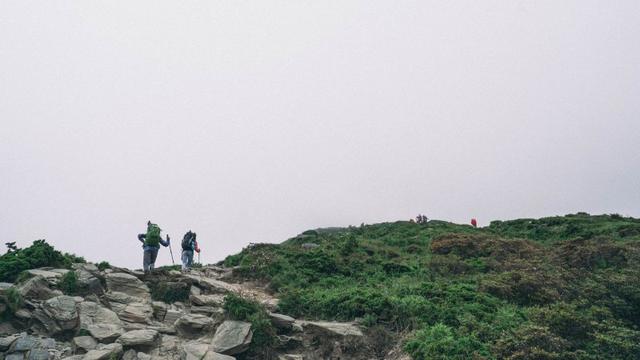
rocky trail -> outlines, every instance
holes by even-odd
[[[375,346],[357,324],[298,320],[283,314],[275,313],[278,300],[253,283],[232,283],[232,270],[213,266],[207,266],[184,274],[179,271],[160,270],[150,275],[126,269],[113,268],[102,271],[92,264],[76,264],[74,270],[44,268],[29,270],[29,278],[16,284],[0,283],[0,296],[10,298],[18,292],[22,301],[0,324],[0,360],[50,360],[59,359],[82,360],[144,360],[159,359],[182,360],[267,359],[290,360],[309,359],[372,359]],[[277,343],[265,354],[249,354],[253,336],[252,323],[229,319],[223,310],[224,296],[230,292],[262,304],[268,311],[269,319],[277,332]],[[77,278],[77,296],[63,295],[58,286],[64,274],[73,270]],[[186,291],[188,300],[169,302],[152,300],[152,289],[160,289],[169,295]]]

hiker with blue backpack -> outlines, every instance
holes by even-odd
[[[193,262],[194,251],[200,254],[200,249],[197,242],[196,238],[196,234],[190,230],[184,235],[181,245],[182,245],[182,254],[181,258],[182,262],[182,271],[186,272],[190,270],[192,266]]]
[[[144,255],[143,258],[143,269],[146,274],[154,270],[155,264],[160,246],[161,245],[165,247],[170,246],[170,239],[169,235],[166,235],[166,241],[161,239],[161,230],[159,226],[148,221],[147,226],[147,232],[144,234],[139,234],[138,238],[143,244]]]

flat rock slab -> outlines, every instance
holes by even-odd
[[[196,314],[185,314],[176,321],[174,325],[176,329],[181,336],[191,338],[200,337],[204,333],[212,330],[215,323],[214,319],[204,315]]]
[[[108,290],[114,292],[120,292],[132,296],[146,299],[150,297],[149,287],[135,276],[124,273],[110,273],[105,276]]]
[[[329,333],[329,334],[337,336],[355,336],[360,337],[364,336],[361,330],[355,324],[351,323],[325,322],[302,322],[303,328],[308,329],[314,329]]]
[[[19,335],[13,335],[9,336],[0,338],[0,351],[3,352],[8,350],[11,346],[19,337]]]
[[[251,324],[247,322],[237,321],[224,321],[217,329],[211,344],[214,351],[220,353],[227,355],[233,355],[238,354],[247,350],[251,342],[252,338]]]
[[[295,321],[295,319],[294,318],[283,314],[273,313],[268,313],[268,315],[273,325],[278,328],[283,329],[290,329],[293,325]]]
[[[56,345],[55,340],[50,338],[39,338],[31,335],[27,335],[16,340],[13,345],[11,351],[24,352],[34,349],[54,349]]]
[[[123,324],[115,312],[96,303],[87,301],[81,303],[78,305],[80,321],[80,328],[89,331],[90,334],[100,342],[105,343],[109,343],[114,341],[124,333]]]
[[[126,347],[147,346],[151,346],[157,343],[159,339],[159,333],[155,330],[146,329],[142,330],[135,330],[127,332],[116,341]]]
[[[224,303],[224,295],[218,294],[211,295],[191,295],[190,300],[194,305],[201,306],[208,306],[221,307]]]

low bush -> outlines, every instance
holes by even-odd
[[[19,274],[25,270],[43,267],[47,267],[70,268],[73,263],[85,262],[83,258],[68,254],[64,254],[56,250],[44,240],[35,240],[31,246],[23,249],[16,248],[15,246],[10,247],[6,253],[0,257],[0,281],[9,282],[14,282],[17,278]]]
[[[472,336],[458,336],[450,326],[439,323],[419,331],[405,344],[405,349],[415,360],[464,360],[478,358],[484,358],[490,355],[488,349],[478,340]]]
[[[75,271],[69,271],[63,275],[58,284],[58,288],[66,295],[76,295],[78,290],[78,279],[77,275]]]
[[[252,327],[253,335],[251,345],[247,357],[258,359],[270,359],[274,354],[273,350],[277,337],[276,331],[271,322],[266,310],[259,304],[235,294],[229,294],[225,296],[223,307],[230,319],[250,322]]]
[[[159,281],[150,281],[150,287],[151,295],[152,299],[158,301],[162,301],[166,303],[173,303],[179,301],[185,301],[189,299],[191,283],[181,282]]]

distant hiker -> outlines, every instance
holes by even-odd
[[[192,268],[194,252],[200,253],[200,249],[197,242],[196,238],[196,234],[190,230],[184,235],[182,242],[182,271],[188,271]]]
[[[474,218],[472,218],[471,221],[471,225],[475,228],[477,228],[477,220]]]
[[[147,232],[144,234],[139,234],[138,238],[143,244],[144,255],[143,258],[143,269],[146,274],[154,270],[155,264],[160,246],[161,244],[165,247],[170,246],[170,239],[169,235],[166,235],[166,241],[163,241],[160,235],[161,230],[157,224],[154,224],[148,221],[147,226]]]
[[[428,217],[424,215],[420,214],[416,216],[416,222],[419,224],[426,224],[428,221]]]

